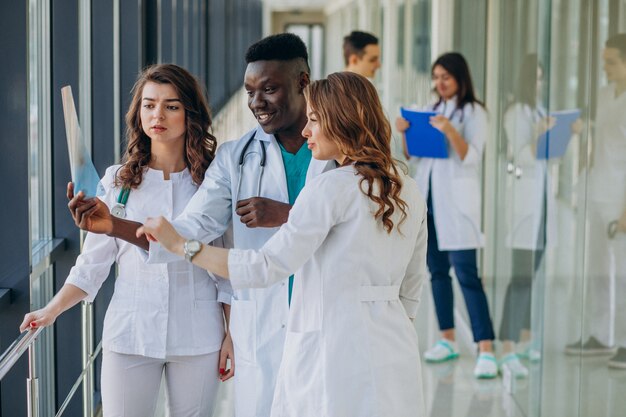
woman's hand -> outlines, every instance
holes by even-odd
[[[20,333],[28,329],[48,326],[54,323],[58,315],[54,313],[54,312],[47,308],[44,308],[25,314],[23,321],[20,326]]]
[[[576,119],[573,123],[572,122],[571,129],[572,133],[575,134],[579,135],[582,133],[585,128],[585,124],[581,118]]]
[[[435,116],[430,117],[429,121],[431,125],[448,137],[450,136],[455,129],[448,118],[440,114]]]
[[[169,221],[162,216],[155,218],[148,217],[144,225],[138,228],[136,234],[139,237],[144,234],[149,241],[158,242],[166,249],[171,252],[182,256],[184,254],[183,249],[185,240],[174,228]]]
[[[410,127],[410,123],[405,119],[400,116],[396,118],[395,124],[396,128],[399,132],[403,133]]]
[[[221,381],[224,382],[233,377],[235,373],[235,366],[234,351],[232,339],[229,332],[227,332],[222,344],[220,351],[219,364],[219,372]],[[230,361],[230,368],[227,369],[227,362],[228,358]]]
[[[549,116],[542,119],[538,122],[536,123],[534,127],[535,135],[537,138],[551,129],[555,126],[556,122],[556,118],[552,116]]]

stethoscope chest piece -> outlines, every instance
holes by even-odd
[[[130,193],[130,188],[122,188],[119,195],[118,194],[117,202],[111,209],[110,211],[113,216],[124,219],[126,217],[126,213],[125,206],[128,200],[128,197]]]
[[[114,216],[122,219],[126,217],[126,211],[124,205],[120,204],[117,204],[111,208],[111,214]]]

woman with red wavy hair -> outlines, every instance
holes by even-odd
[[[390,152],[391,127],[384,116],[376,90],[365,77],[348,72],[331,74],[327,79],[314,82],[306,89],[308,123],[303,132],[315,159],[336,160],[338,167],[317,177],[305,186],[290,213],[288,222],[259,250],[223,249],[201,245],[191,262],[230,279],[233,288],[267,287],[295,272],[294,288],[283,357],[278,376],[271,417],[372,417],[377,416],[414,417],[423,415],[420,361],[416,333],[411,321],[416,316],[422,283],[426,275],[426,207],[414,181],[396,168]],[[186,247],[197,244],[180,236],[163,217],[148,220],[140,231],[172,252],[183,255]]]

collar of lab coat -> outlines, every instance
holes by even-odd
[[[274,138],[274,135],[268,134],[263,130],[261,126],[257,126],[255,132],[255,139],[260,140],[267,142],[271,142],[271,139]]]
[[[143,180],[149,180],[164,181],[163,171],[150,168],[147,168],[143,175]],[[182,171],[174,173],[170,173],[170,181],[174,182],[178,182],[186,180],[190,177],[190,173],[187,167]]]

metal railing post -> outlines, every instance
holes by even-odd
[[[28,364],[29,372],[27,380],[27,417],[39,417],[39,381],[35,374],[35,350],[34,343],[31,343],[28,347]]]
[[[93,304],[88,302],[83,301],[81,304],[82,340],[82,359],[83,369],[86,369],[83,379],[82,391],[83,393],[83,417],[94,417],[94,412],[93,396],[94,394],[94,366],[90,358],[93,352],[94,329],[93,328]]]

